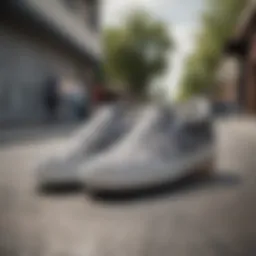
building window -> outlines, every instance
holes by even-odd
[[[71,12],[78,18],[86,23],[86,25],[94,30],[97,29],[98,24],[97,23],[97,18],[98,20],[97,13],[97,1],[93,0],[95,1],[73,0],[61,0],[62,3],[65,8]]]
[[[76,9],[76,5],[74,0],[61,0],[64,6],[68,8],[68,9],[75,10]]]
[[[88,14],[87,21],[90,27],[94,28],[92,29],[97,29],[98,24],[97,23],[98,16],[97,15],[97,7],[98,9],[97,3],[96,1],[92,1],[88,3],[88,8],[87,12]]]

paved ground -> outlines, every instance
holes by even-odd
[[[187,183],[164,192],[128,200],[103,200],[95,201],[85,195],[77,194],[61,196],[41,197],[35,194],[33,188],[35,180],[33,169],[36,164],[57,148],[65,144],[64,138],[58,138],[33,142],[29,141],[8,146],[6,143],[0,150],[0,169],[1,173],[0,188],[0,228],[1,232],[0,247],[0,255],[57,256],[116,256],[146,256],[161,255],[194,256],[229,255],[254,256],[256,252],[256,226],[255,222],[256,210],[255,201],[256,193],[255,178],[256,156],[256,121],[252,120],[238,120],[225,121],[219,126],[217,149],[219,159],[218,164],[219,170],[212,180]]]

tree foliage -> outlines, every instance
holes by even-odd
[[[168,51],[172,49],[173,43],[172,39],[170,37],[168,29],[165,24],[155,19],[145,12],[140,11],[136,11],[125,19],[124,23],[117,27],[113,27],[106,29],[104,36],[105,70],[110,83],[117,81],[123,86],[126,91],[140,96],[145,94],[145,90],[147,90],[152,80],[164,72],[168,64]]]
[[[184,71],[180,86],[180,93],[179,97],[182,99],[192,96],[193,94],[202,93],[210,90],[214,82],[215,75],[222,53],[224,45],[232,33],[241,12],[246,3],[246,0],[206,0],[206,9],[202,16],[202,27],[201,32],[196,39],[196,47],[194,52],[188,57]]]

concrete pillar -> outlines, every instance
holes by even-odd
[[[227,55],[225,56],[224,56],[221,62],[217,75],[217,85],[216,94],[217,100],[227,102],[233,103],[237,103],[238,101],[238,97],[237,88],[239,73],[239,63],[238,59],[232,56]]]

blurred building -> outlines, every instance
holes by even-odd
[[[237,96],[237,100],[242,109],[246,112],[251,113],[256,113],[256,1],[252,0],[247,2],[248,3],[242,14],[236,27],[234,34],[228,43],[226,47],[226,54],[235,57],[239,64],[239,77],[233,85],[233,89]]]
[[[44,97],[47,84],[50,80],[55,81],[58,86],[57,116],[57,120],[72,120],[74,117],[74,113],[71,109],[71,104],[68,103],[68,91],[72,91],[73,87],[82,86],[89,106],[90,98],[90,91],[93,84],[92,73],[96,73],[99,68],[101,56],[101,52],[99,38],[100,31],[99,14],[99,0],[2,0],[0,4],[0,117],[0,125],[8,124],[27,124],[47,121],[48,112]],[[66,89],[68,84],[69,90]]]

